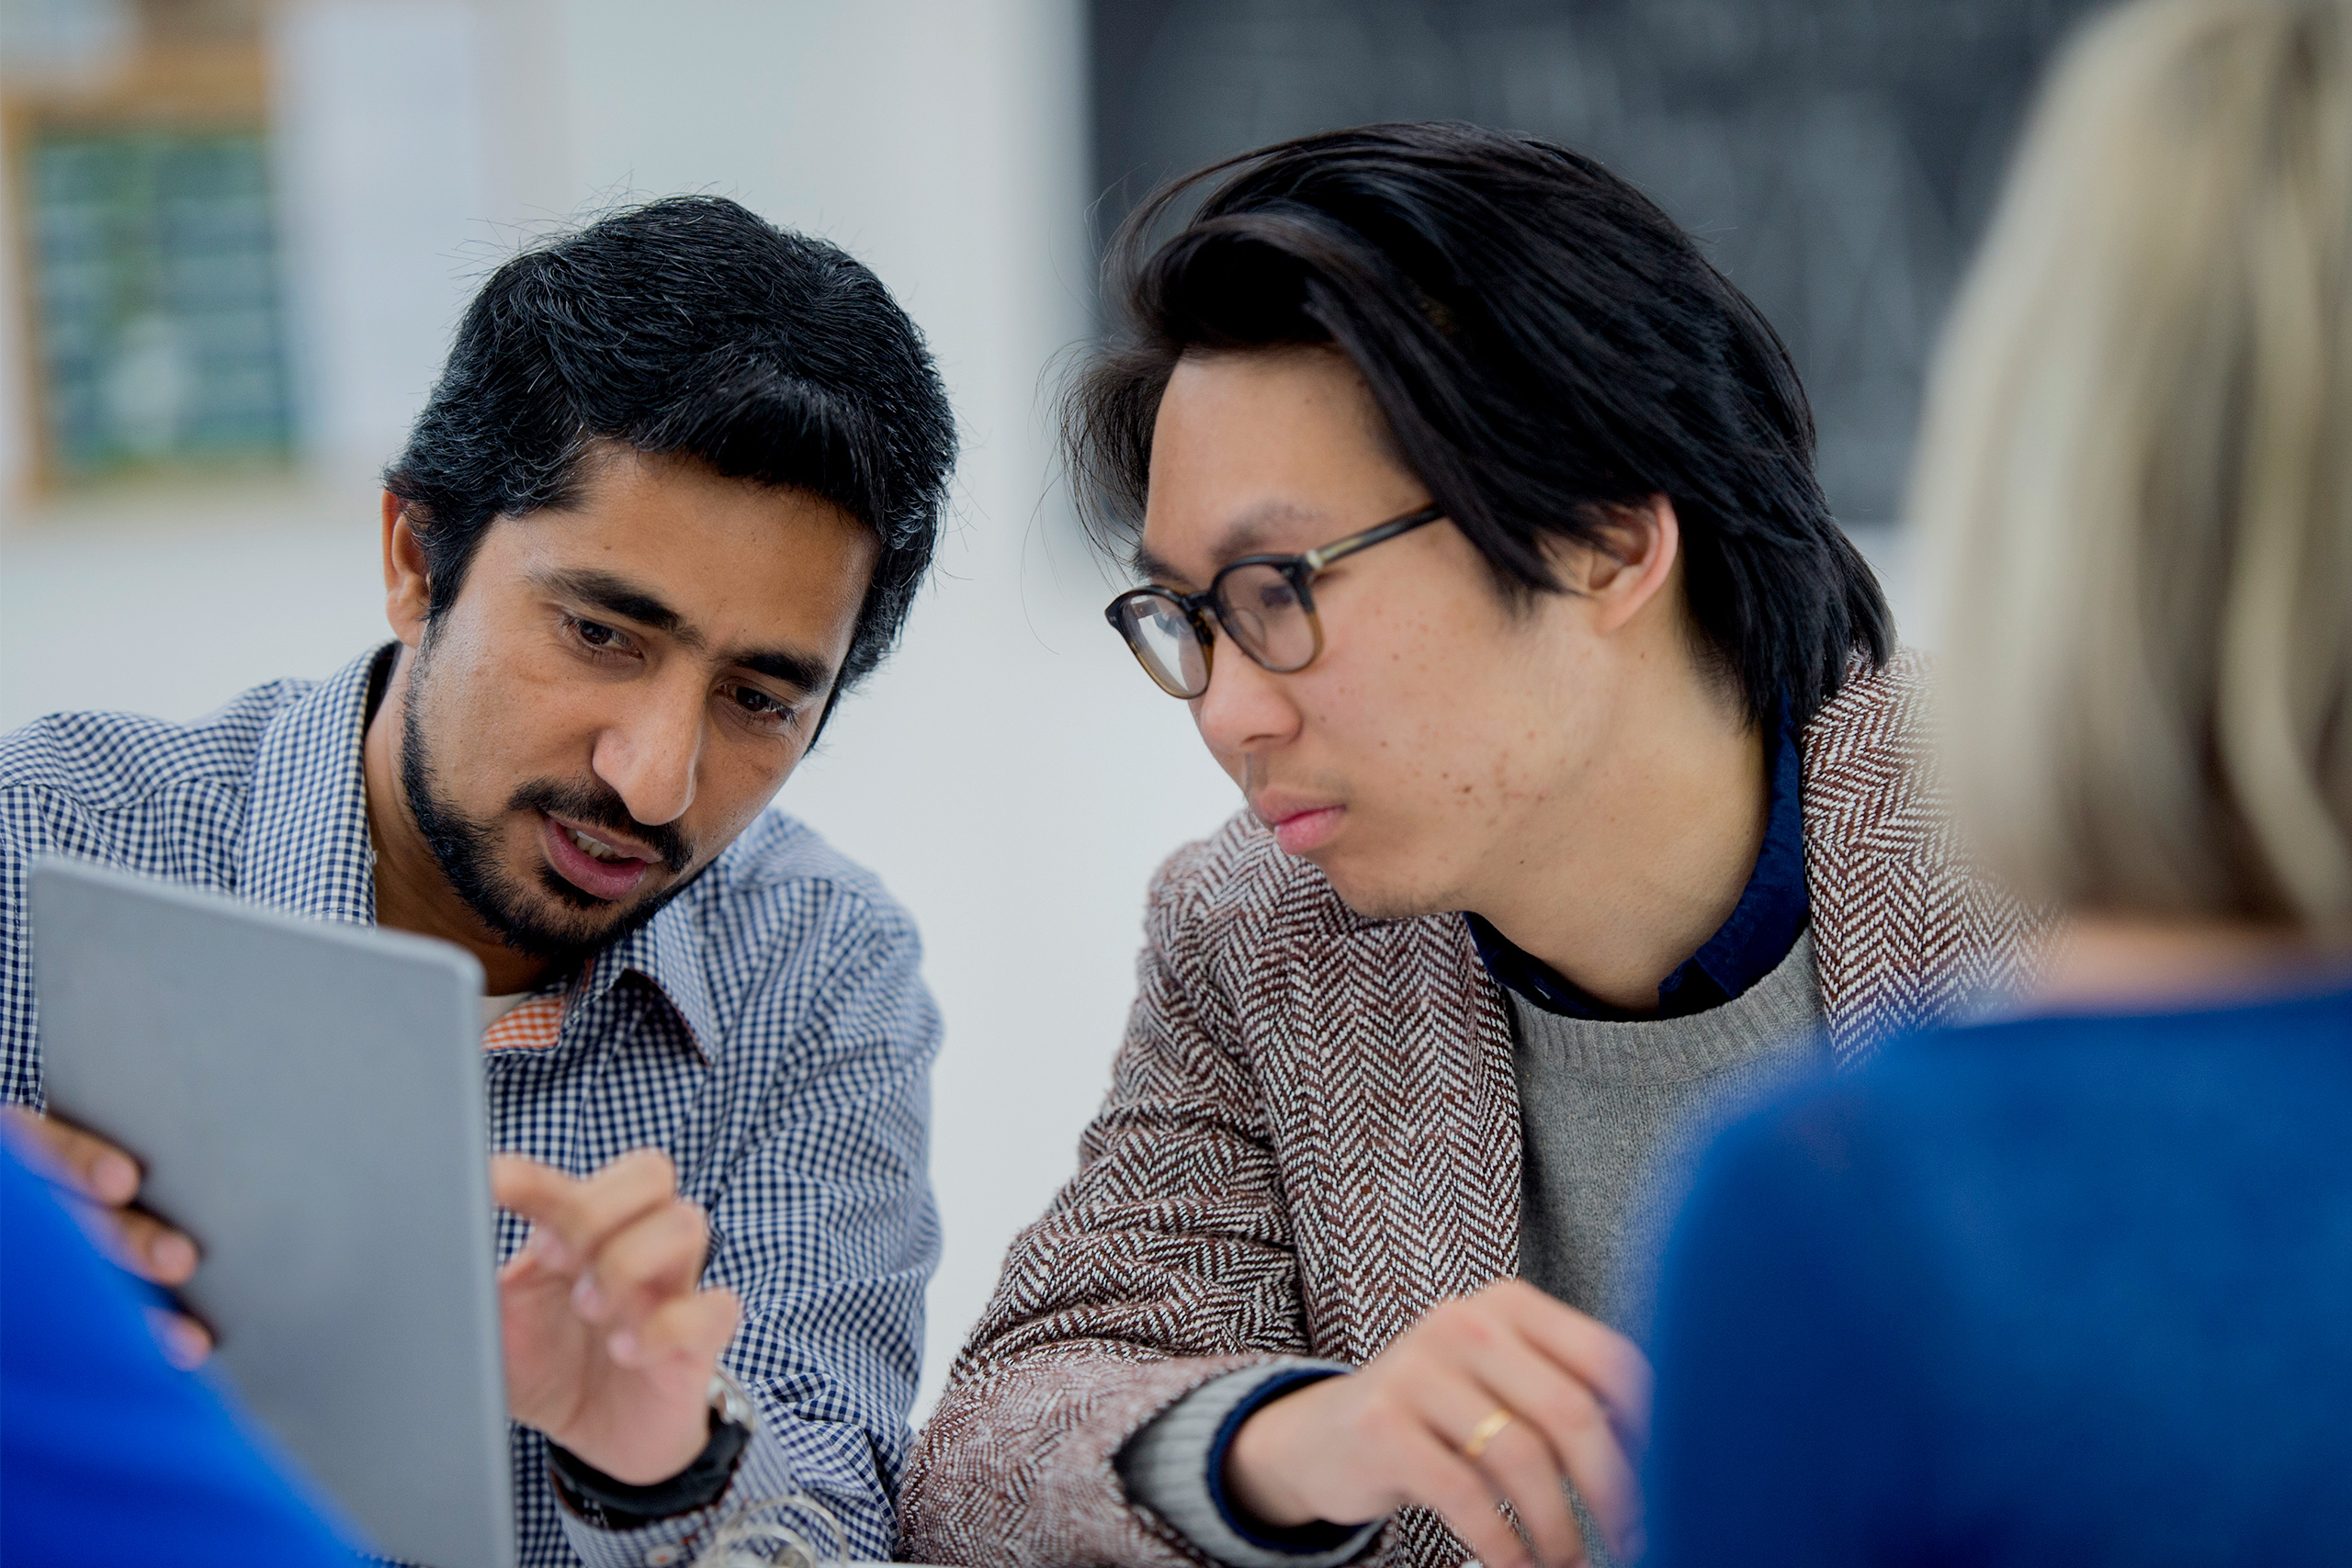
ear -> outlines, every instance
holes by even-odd
[[[1679,520],[1671,500],[1659,493],[1644,502],[1613,510],[1600,543],[1589,546],[1562,545],[1554,563],[1562,581],[1578,596],[1590,601],[1595,629],[1612,633],[1633,622],[1668,590],[1679,559]]]
[[[413,649],[418,647],[424,630],[430,602],[430,583],[425,555],[407,514],[406,503],[388,490],[382,495],[382,548],[388,621],[399,640]]]

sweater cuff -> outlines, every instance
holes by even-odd
[[[1343,1364],[1290,1359],[1232,1372],[1193,1390],[1131,1438],[1115,1460],[1131,1498],[1160,1516],[1203,1554],[1230,1568],[1337,1568],[1361,1553],[1378,1532],[1382,1520],[1353,1527],[1319,1523],[1280,1531],[1238,1515],[1226,1495],[1222,1478],[1230,1444],[1242,1423],[1260,1407],[1304,1384],[1351,1371]]]

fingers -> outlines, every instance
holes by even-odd
[[[606,1352],[616,1364],[635,1370],[650,1369],[665,1360],[690,1365],[706,1372],[731,1340],[741,1323],[741,1304],[731,1290],[715,1288],[672,1299],[637,1324],[616,1328],[607,1338]]]
[[[1564,1476],[1583,1497],[1605,1539],[1620,1557],[1633,1557],[1643,1522],[1639,1481],[1595,1400],[1584,1397],[1582,1416],[1575,1415],[1575,1396],[1564,1401],[1571,1414],[1550,1413],[1540,1418],[1525,1412],[1534,1401],[1522,1393],[1511,1396],[1512,1424],[1495,1435],[1479,1456],[1478,1467],[1491,1481],[1497,1495],[1510,1501],[1534,1544],[1549,1562],[1579,1562],[1587,1553],[1564,1486]]]
[[[96,1207],[77,1210],[93,1239],[123,1268],[159,1285],[178,1286],[192,1278],[200,1256],[192,1239],[148,1213],[125,1207],[136,1198],[142,1177],[138,1164],[116,1145],[70,1123],[10,1106],[4,1108],[8,1123],[34,1162],[48,1178],[80,1194]]]
[[[193,1276],[199,1259],[198,1248],[188,1237],[142,1212],[127,1210],[113,1213],[115,1233],[112,1248],[119,1264],[154,1283],[170,1286],[184,1284]]]
[[[1498,1507],[1497,1495],[1487,1478],[1445,1441],[1423,1427],[1404,1438],[1401,1458],[1419,1478],[1419,1501],[1436,1511],[1486,1568],[1532,1568],[1527,1548]],[[1538,1541],[1546,1562],[1559,1568],[1582,1561],[1581,1542],[1571,1519],[1567,1533],[1573,1547],[1559,1556]],[[1556,1482],[1550,1489],[1557,1495]]]
[[[551,1168],[511,1155],[494,1157],[492,1169],[493,1194],[499,1204],[531,1220],[548,1238],[533,1237],[552,1267],[567,1270],[595,1256],[612,1235],[643,1215],[674,1201],[675,1173],[669,1157],[657,1149],[644,1147],[619,1157],[582,1181]]]
[[[140,1167],[126,1153],[109,1143],[68,1123],[13,1105],[6,1108],[10,1126],[31,1144],[55,1178],[63,1179],[91,1200],[109,1207],[121,1207],[135,1199],[141,1180]]]
[[[574,1305],[588,1322],[633,1321],[670,1298],[693,1292],[700,1277],[707,1246],[707,1224],[699,1209],[684,1200],[674,1199],[642,1215],[605,1239],[574,1285]]]
[[[1642,1498],[1624,1431],[1646,1425],[1647,1369],[1637,1349],[1621,1336],[1520,1281],[1505,1281],[1472,1297],[1440,1305],[1399,1346],[1396,1371],[1428,1430],[1474,1472],[1493,1499],[1510,1502],[1532,1545],[1548,1563],[1584,1561],[1586,1546],[1563,1486],[1571,1483],[1590,1507],[1595,1524],[1621,1555],[1637,1554],[1642,1538]],[[1497,1427],[1498,1413],[1511,1418]]]
[[[1521,1280],[1499,1281],[1474,1300],[1491,1301],[1508,1323],[1575,1379],[1595,1392],[1607,1406],[1609,1417],[1637,1450],[1646,1440],[1653,1375],[1645,1359],[1631,1340]]]
[[[1543,1562],[1553,1564],[1575,1563],[1586,1560],[1584,1543],[1561,1482],[1566,1469],[1541,1432],[1526,1417],[1518,1417],[1492,1436],[1474,1461],[1466,1459],[1467,1440],[1480,1420],[1502,1404],[1488,1403],[1464,1419],[1447,1423],[1445,1427],[1452,1449],[1479,1476],[1487,1492],[1490,1511],[1496,1498],[1510,1500]]]
[[[1491,1438],[1480,1466],[1502,1483],[1540,1548],[1548,1548],[1545,1531],[1553,1521],[1566,1520],[1573,1535],[1573,1518],[1558,1488],[1561,1475],[1575,1483],[1611,1545],[1621,1551],[1640,1527],[1642,1508],[1637,1475],[1606,1409],[1593,1392],[1522,1340],[1505,1335],[1462,1349],[1463,1370],[1490,1399],[1481,1410],[1457,1407],[1444,1429],[1466,1435],[1480,1417],[1496,1407],[1510,1411],[1515,1421]]]
[[[629,1333],[628,1343],[662,1343],[660,1332],[647,1341],[648,1323],[676,1303],[695,1299],[708,1246],[708,1221],[698,1207],[675,1194],[673,1166],[659,1150],[642,1149],[616,1159],[585,1181],[517,1156],[497,1156],[492,1165],[492,1189],[500,1203],[534,1220],[531,1241],[509,1267],[517,1273],[539,1269],[571,1280],[571,1310],[582,1321]],[[697,1310],[728,1318],[718,1347],[731,1335],[736,1309],[731,1293],[702,1292],[716,1303]]]
[[[144,1311],[151,1328],[168,1362],[181,1371],[191,1371],[201,1365],[209,1355],[214,1344],[211,1335],[202,1325],[182,1314],[151,1306]]]

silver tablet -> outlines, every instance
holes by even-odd
[[[514,1547],[480,1042],[481,968],[460,949],[413,936],[306,920],[148,879],[53,858],[33,867],[29,900],[40,1037],[51,1109],[130,1150],[146,1167],[142,1201],[197,1239],[204,1259],[184,1299],[219,1335],[218,1365],[255,1416],[384,1553],[441,1568],[512,1568]]]

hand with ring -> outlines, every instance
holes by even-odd
[[[1243,1423],[1228,1451],[1225,1480],[1228,1495],[1244,1512],[1276,1529],[1321,1521],[1359,1524],[1410,1505],[1430,1507],[1488,1568],[1566,1568],[1587,1556],[1564,1486],[1573,1483],[1618,1557],[1630,1562],[1642,1552],[1641,1500],[1634,1469],[1648,1421],[1651,1373],[1629,1339],[1515,1279],[1439,1306],[1354,1374],[1320,1381],[1269,1403]],[[1498,1507],[1510,1503],[1527,1534],[1523,1542]]]

